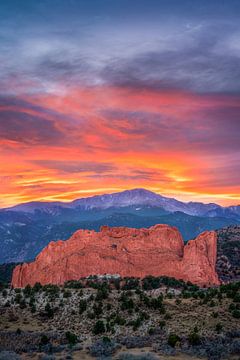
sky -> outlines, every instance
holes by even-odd
[[[240,203],[240,2],[236,0],[76,0],[0,0],[0,208],[32,200],[67,201],[82,197],[134,188],[144,188],[185,201],[215,202],[226,206]]]

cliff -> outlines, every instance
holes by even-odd
[[[13,272],[12,281],[12,287],[23,287],[28,284],[33,285],[37,282],[44,284],[50,283],[57,284],[62,284],[66,281],[97,274],[117,274],[125,276],[143,277],[147,275],[160,276],[164,275],[191,282],[203,286],[218,285],[219,280],[215,270],[217,247],[217,239],[215,231],[207,231],[201,234],[194,240],[189,241],[185,246],[181,235],[176,228],[165,225],[156,225],[147,229],[135,229],[123,227],[110,228],[104,225],[99,232],[87,230],[80,230],[74,233],[72,237],[66,241],[51,242],[40,253],[32,263],[25,263],[16,267]]]

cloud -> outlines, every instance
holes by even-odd
[[[24,144],[35,145],[39,144],[42,145],[54,145],[62,141],[63,134],[55,125],[54,123],[42,117],[38,116],[31,115],[25,112],[20,112],[8,110],[9,111],[1,111],[0,116],[0,139],[5,140],[9,140],[17,142]]]
[[[122,59],[115,59],[109,62],[102,71],[102,77],[108,82],[117,86],[125,86],[140,90],[147,88],[163,90],[172,89],[179,89],[203,93],[240,93],[240,64],[239,59],[240,53],[233,52],[229,47],[225,49],[226,43],[222,40],[230,35],[231,32],[238,31],[230,25],[219,24],[214,26],[207,25],[198,28],[197,32],[191,33],[185,32],[177,36],[180,44],[173,48],[162,48],[160,45],[147,51],[142,51],[129,58]],[[175,41],[175,39],[169,38],[170,43]]]
[[[72,161],[50,160],[35,160],[30,162],[32,162],[32,163],[40,166],[45,168],[57,170],[61,172],[68,173],[94,173],[99,174],[108,173],[113,171],[117,169],[115,165],[111,163],[99,162],[77,161]]]

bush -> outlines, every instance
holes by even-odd
[[[36,307],[34,303],[31,307],[31,313],[35,313],[36,311]]]
[[[49,303],[47,303],[45,307],[45,311],[47,316],[49,317],[47,318],[52,318],[54,314],[54,312]]]
[[[200,343],[200,336],[197,332],[193,331],[195,332],[190,333],[188,337],[188,340],[190,344],[191,345],[196,346],[194,345],[199,345]]]
[[[23,290],[23,292],[26,297],[30,297],[32,293],[32,289],[30,285],[28,284]]]
[[[159,322],[159,325],[161,329],[166,326],[166,321],[162,320]]]
[[[168,338],[168,345],[172,346],[170,347],[175,347],[176,343],[181,341],[180,337],[177,335],[173,333],[171,333]]]
[[[74,345],[76,344],[78,340],[77,335],[75,335],[75,334],[68,331],[65,333],[65,335],[67,340],[70,345]]]
[[[82,283],[80,281],[76,280],[72,280],[65,282],[64,285],[65,288],[76,289],[82,289],[83,287]]]
[[[87,301],[85,300],[80,300],[79,305],[79,313],[81,314],[86,311],[87,307]]]
[[[240,310],[235,309],[235,310],[232,311],[232,316],[235,318],[240,319]]]
[[[49,337],[48,339],[47,335],[43,334],[41,337],[40,341],[40,345],[45,345],[49,343]]]
[[[139,286],[139,279],[137,278],[132,277],[128,278],[125,278],[123,279],[125,282],[123,286],[122,285],[122,290],[133,290],[138,288]]]
[[[19,303],[20,308],[22,309],[26,308],[26,303],[25,299],[21,299],[21,301]]]
[[[142,322],[142,318],[140,317],[138,317],[133,323],[133,331],[135,331],[140,327]]]
[[[217,323],[215,327],[216,332],[219,333],[221,332],[223,327],[221,323]]]
[[[33,289],[33,292],[38,292],[42,289],[42,285],[38,282],[36,282],[32,289]]]
[[[63,294],[63,298],[70,298],[72,295],[71,291],[67,290],[64,290]]]
[[[176,299],[175,303],[177,304],[175,305],[180,305],[181,304],[181,300],[180,299]]]
[[[22,334],[20,333],[22,332],[20,328],[17,328],[16,333],[18,335]]]
[[[105,332],[105,325],[103,321],[102,320],[98,320],[95,324],[93,328],[93,333],[96,335],[100,334]]]
[[[100,316],[102,314],[103,310],[103,305],[101,302],[98,304],[95,303],[93,306],[93,310],[95,314],[96,317]]]
[[[4,289],[2,291],[2,296],[5,297],[7,296],[7,291],[8,290]]]

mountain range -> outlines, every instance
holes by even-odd
[[[199,202],[182,202],[175,199],[166,197],[144,189],[135,189],[111,194],[107,194],[78,199],[71,202],[32,202],[21,204],[8,208],[0,209],[0,237],[2,250],[0,254],[0,263],[25,261],[32,260],[51,240],[68,239],[78,228],[99,230],[102,225],[117,226],[125,226],[139,228],[152,226],[160,223],[178,227],[182,234],[185,241],[194,238],[202,231],[216,229],[240,223],[240,206],[223,207],[215,203],[206,204]]]

